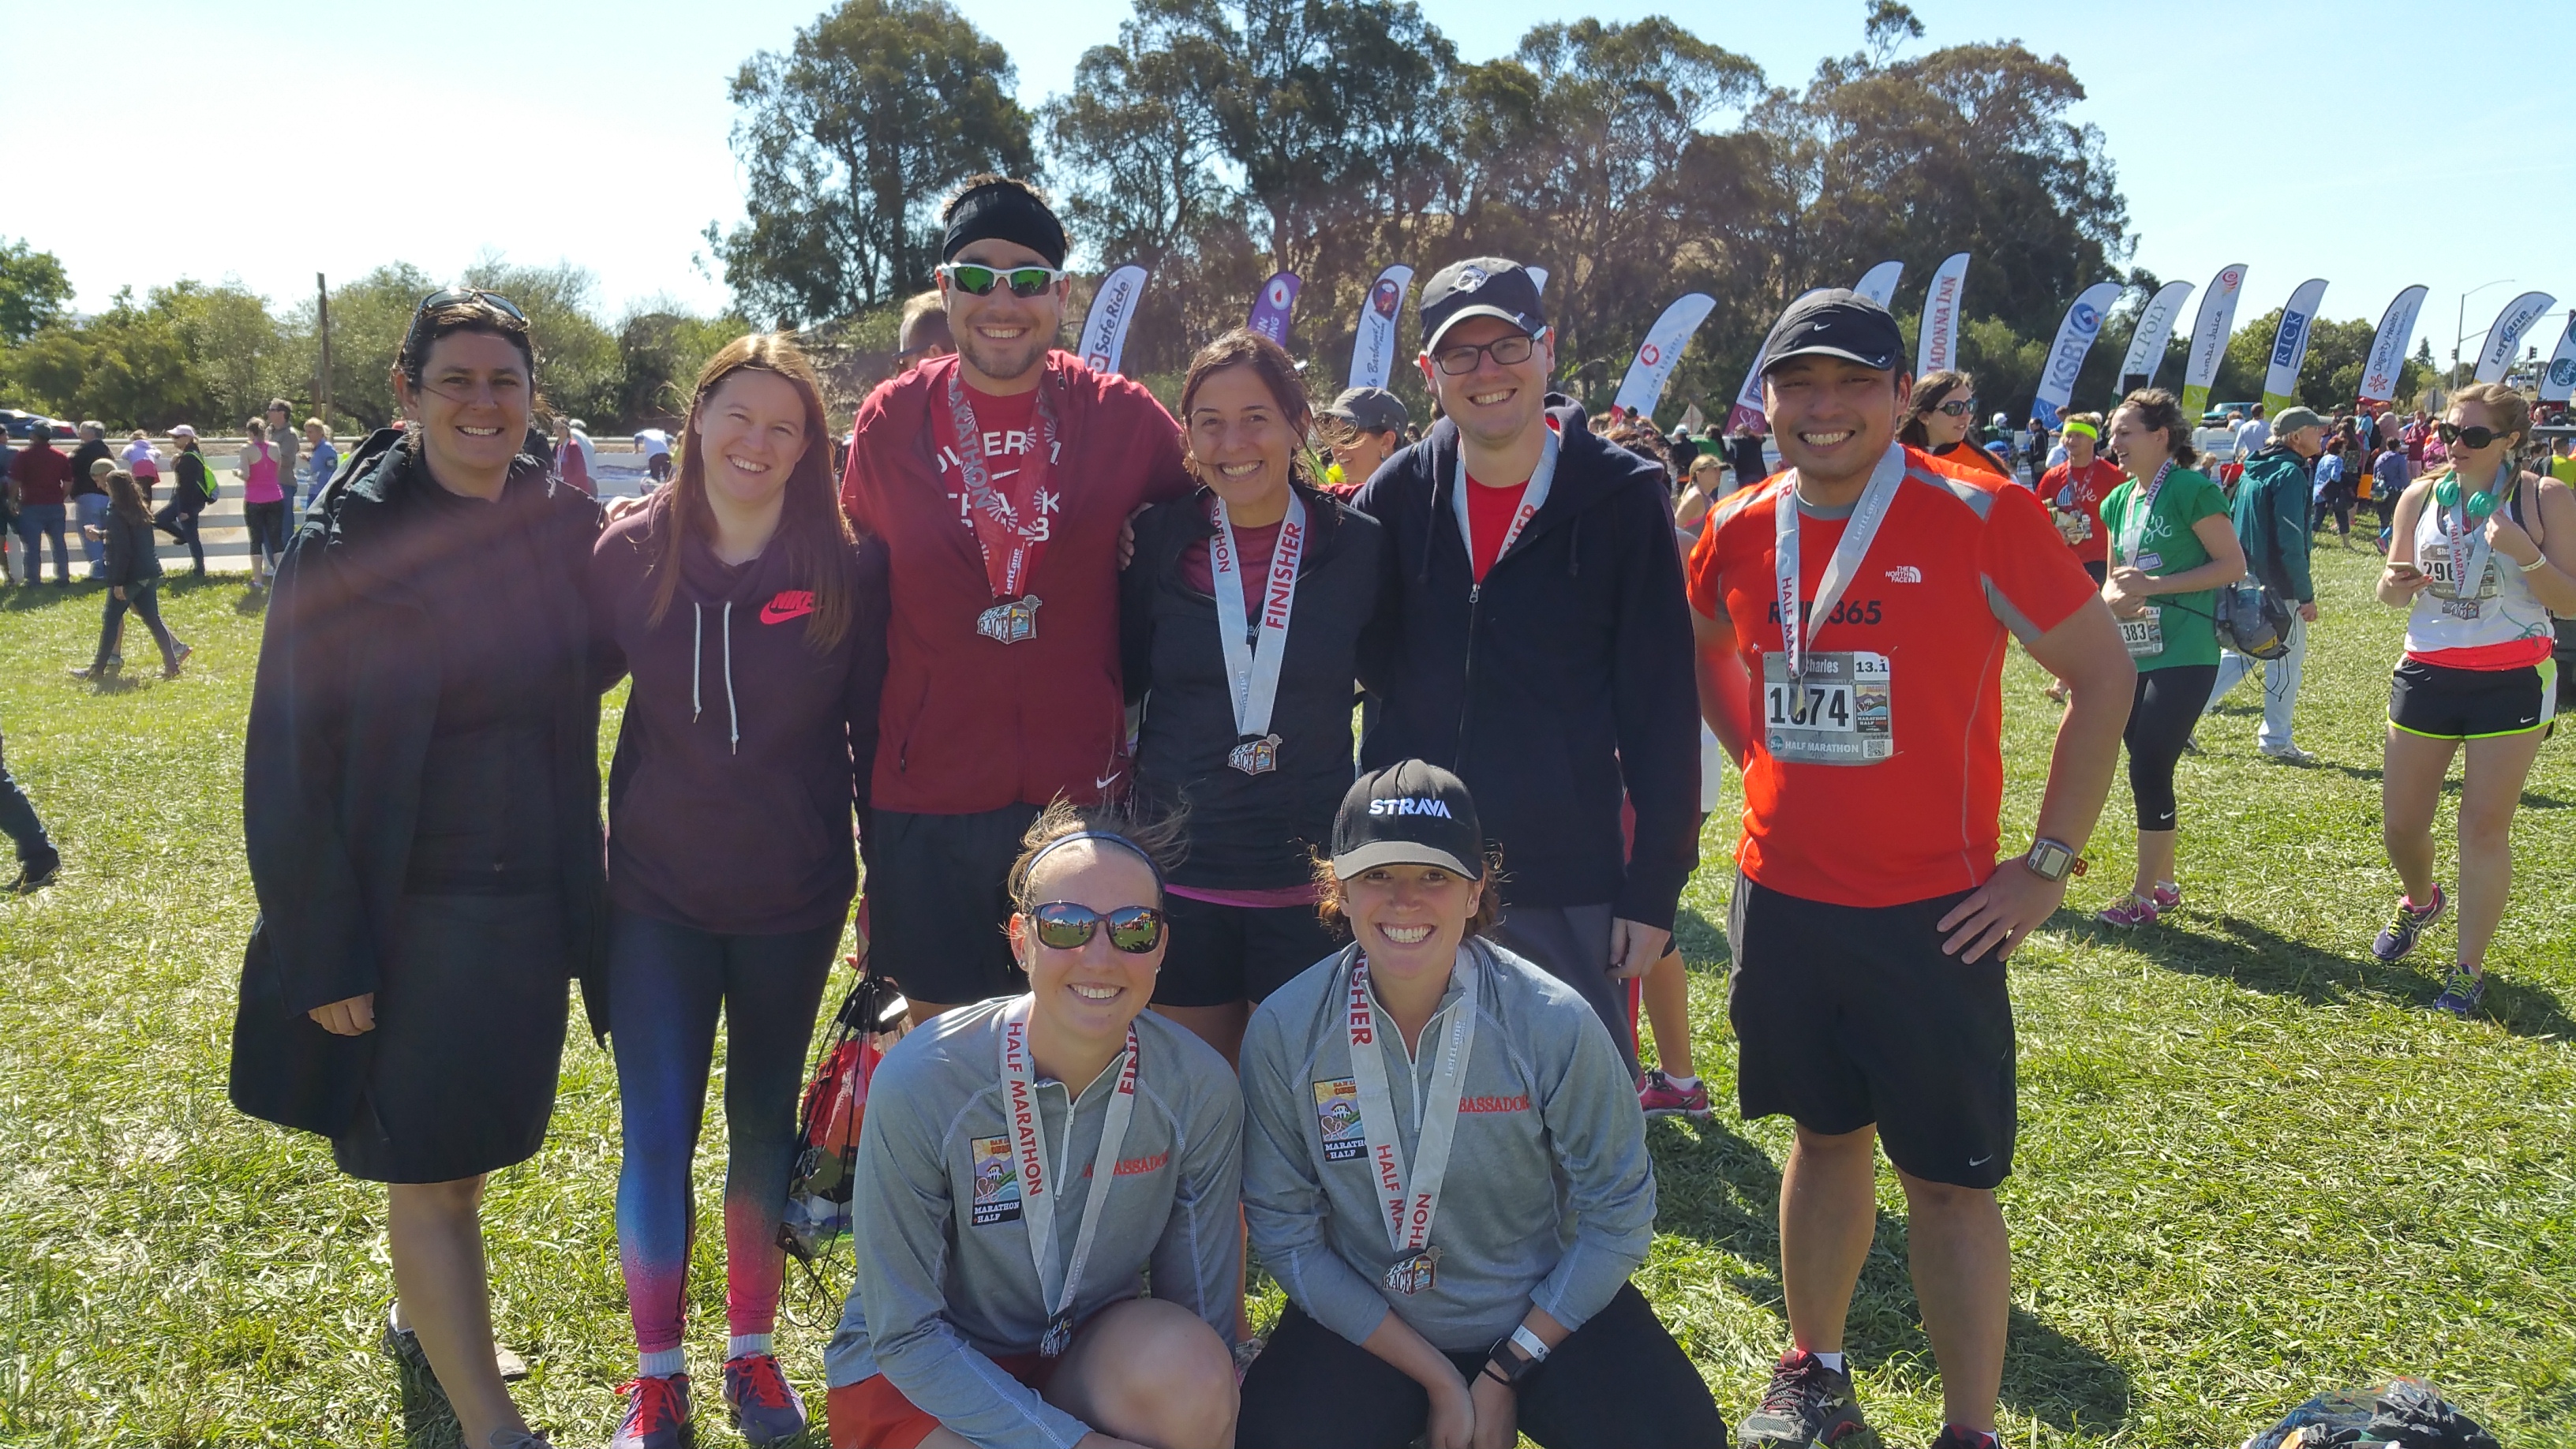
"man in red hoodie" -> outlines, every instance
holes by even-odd
[[[854,524],[885,542],[890,570],[889,658],[874,771],[868,901],[872,960],[906,992],[916,1024],[952,1006],[1022,990],[1002,929],[1011,910],[1004,882],[1025,827],[1055,795],[1086,804],[1122,789],[1128,765],[1118,649],[1117,535],[1132,510],[1188,492],[1180,427],[1145,388],[1054,348],[1066,296],[1064,228],[1044,198],[1024,181],[982,175],[947,202],[939,285],[958,355],[928,360],[879,386],[859,409],[841,495]]]

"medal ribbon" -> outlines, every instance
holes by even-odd
[[[1120,1075],[1108,1107],[1084,1203],[1084,1215],[1059,1289],[1047,1288],[1054,1266],[1057,1191],[1048,1177],[1047,1150],[1026,1034],[1034,998],[1022,998],[1003,1013],[1000,1059],[1015,1167],[1018,1175],[1028,1242],[1051,1325],[1069,1315],[1103,1216],[1105,1204],[1135,1104],[1139,1056],[1136,1032],[1129,1028]],[[1068,1087],[1068,1138],[1071,1134],[1073,1093]]]
[[[1283,661],[1299,566],[1308,526],[1307,508],[1292,487],[1263,592],[1257,639],[1247,614],[1239,576],[1239,551],[1223,498],[1212,501],[1217,532],[1210,540],[1210,561],[1224,662],[1232,685],[1231,701],[1239,737],[1268,735]]]
[[[1046,493],[1060,446],[1056,420],[1043,387],[1039,389],[1035,412],[1041,444],[1026,455],[1015,479],[1016,501],[994,487],[980,429],[962,382],[962,368],[950,369],[946,400],[955,440],[948,454],[959,468],[970,517],[994,599],[1010,599],[1025,595],[1051,531],[1045,507]]]
[[[2119,544],[2120,559],[2124,566],[2133,566],[2151,516],[2152,508],[2168,476],[2176,465],[2170,456],[2159,468],[2154,476],[2136,496],[2138,505],[2124,522]]]
[[[1892,444],[1875,467],[1818,584],[1809,615],[1801,610],[1799,595],[1800,556],[1799,551],[1800,516],[1797,496],[1801,480],[1797,470],[1790,470],[1775,501],[1775,572],[1786,670],[1792,679],[1802,676],[1806,650],[1857,572],[1865,555],[1891,507],[1907,466],[1902,444]]]
[[[1379,1013],[1370,992],[1366,957],[1355,951],[1348,989],[1346,1023],[1352,1072],[1359,1096],[1369,1160],[1390,1241],[1401,1259],[1426,1248],[1442,1189],[1460,1109],[1463,1072],[1472,1047],[1478,1011],[1476,973],[1466,945],[1461,944],[1450,978],[1462,993],[1451,1006],[1418,1132],[1417,1153],[1409,1173],[1404,1163],[1385,1066],[1378,1041]]]
[[[1549,417],[1541,459],[1528,480],[1519,509],[1515,512],[1494,555],[1497,566],[1549,495],[1561,445],[1555,420]],[[1452,510],[1462,542],[1472,563],[1475,547],[1470,525],[1467,489],[1471,486],[1464,469],[1463,447],[1457,463],[1452,498]],[[1481,583],[1471,584],[1471,598],[1481,590]]]
[[[2446,541],[2452,567],[2452,594],[2454,598],[2476,600],[2483,594],[2484,574],[2491,548],[2486,539],[2482,520],[2473,520],[2468,510],[2469,491],[2463,486],[2453,489],[2453,500],[2448,509],[2449,536]],[[2499,470],[2497,482],[2504,479],[2510,467],[2509,459]]]

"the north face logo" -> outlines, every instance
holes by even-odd
[[[1922,582],[1922,575],[1918,567],[1910,565],[1901,565],[1887,571],[1886,578],[1893,583],[1918,584]]]

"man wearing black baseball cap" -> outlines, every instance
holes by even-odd
[[[1130,512],[1189,491],[1178,424],[1141,384],[1092,370],[1056,346],[1066,292],[1067,233],[1043,195],[1019,179],[973,177],[946,203],[938,290],[957,355],[927,358],[877,388],[858,411],[841,497],[854,523],[885,541],[892,568],[887,685],[871,788],[867,892],[872,960],[905,991],[917,1023],[948,1007],[1023,989],[1001,927],[1011,912],[1004,881],[1025,829],[1052,797],[1086,804],[1120,790],[1127,766],[1118,638],[1117,537]]]
[[[1506,863],[1510,900],[1495,939],[1562,979],[1590,1001],[1635,1073],[1624,982],[1646,971],[1666,948],[1680,891],[1697,859],[1698,745],[1689,650],[1689,624],[1661,466],[1593,434],[1581,406],[1549,391],[1554,342],[1533,277],[1519,262],[1489,257],[1456,262],[1435,272],[1421,296],[1425,342],[1418,366],[1445,414],[1424,440],[1392,457],[1354,499],[1386,529],[1379,615],[1361,649],[1362,681],[1382,705],[1361,749],[1366,767],[1414,756],[1448,765],[1472,787]],[[1622,846],[1622,798],[1635,804],[1634,852]]]
[[[2008,1170],[2015,1131],[2014,1036],[2003,958],[2057,907],[2102,805],[2131,699],[2133,673],[2112,617],[2033,493],[1898,443],[1896,426],[1911,392],[1897,323],[1878,303],[1835,289],[1800,298],[1771,331],[1762,362],[1764,397],[1786,471],[1717,505],[1689,562],[1705,719],[1744,774],[1745,809],[1730,915],[1730,1016],[1740,1045],[1739,1100],[1744,1117],[1789,1114],[1797,1128],[1781,1191],[1782,1277],[1793,1343],[1739,1437],[1746,1446],[1826,1445],[1863,1424],[1843,1359],[1844,1319],[1874,1233],[1876,1148],[1882,1141],[1906,1191],[1916,1296],[1943,1380],[1946,1422],[1935,1449],[1991,1449],[2009,1306],[2009,1244],[1993,1190]],[[2029,853],[2001,860],[2000,670],[2009,635],[2072,690]]]

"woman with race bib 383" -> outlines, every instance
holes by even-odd
[[[1482,936],[1499,912],[1495,871],[1467,786],[1448,770],[1408,759],[1354,782],[1335,819],[1330,860],[1318,861],[1326,914],[1348,924],[1355,941],[1271,994],[1255,1013],[1242,1048],[1246,1117],[1244,1200],[1253,1246],[1291,1302],[1245,1378],[1238,1449],[1511,1449],[1523,1431],[1547,1449],[1721,1449],[1726,1435],[1709,1390],[1630,1280],[1651,1243],[1656,1191],[1635,1087],[1607,1028],[1575,989]]]
[[[2451,464],[2411,484],[2396,503],[2386,567],[2376,589],[2381,602],[2409,608],[2405,648],[2392,685],[2383,780],[2385,846],[2406,892],[2372,949],[2383,963],[2401,960],[2449,903],[2435,877],[2434,821],[2451,759],[2466,748],[2459,814],[2459,912],[2457,955],[2433,1007],[2465,1017],[2477,1013],[2486,991],[2485,956],[2501,920],[2512,882],[2510,827],[2525,781],[2553,719],[2556,689],[2551,612],[2576,616],[2576,498],[2564,484],[2514,469],[2511,452],[2529,431],[2529,404],[2501,384],[2474,384],[2458,391],[2438,432]]]
[[[2139,842],[2133,887],[2123,899],[2098,914],[2103,923],[2125,928],[2151,924],[2182,901],[2176,866],[2178,824],[2174,771],[2215,681],[2219,657],[2213,590],[2241,578],[2246,564],[2225,497],[2211,479],[2191,466],[2198,460],[2176,397],[2159,388],[2129,394],[2112,416],[2108,443],[2129,478],[2101,502],[2100,519],[2112,546],[2102,595],[2115,615],[2137,671],[2136,694],[2124,734]]]

